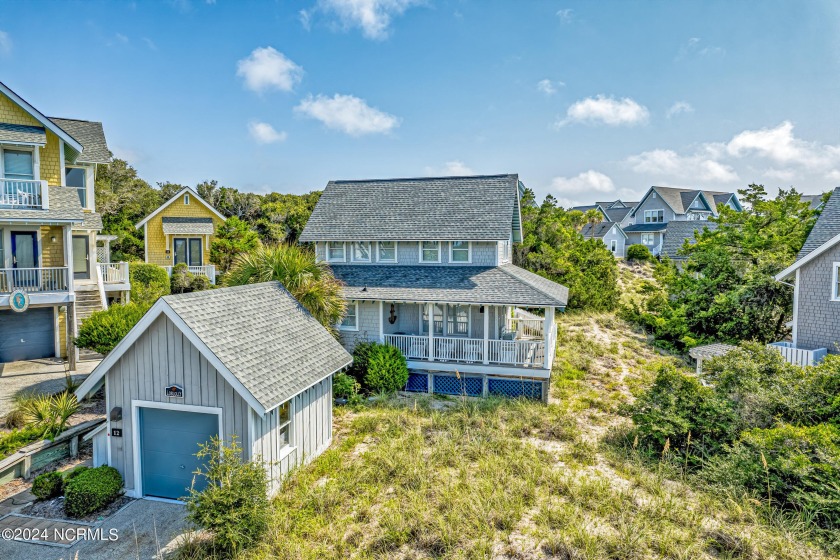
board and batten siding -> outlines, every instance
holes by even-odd
[[[251,451],[252,458],[262,460],[269,474],[271,494],[279,489],[281,481],[294,467],[308,463],[328,448],[332,440],[332,377],[330,376],[294,397],[291,404],[291,427],[289,447],[284,447],[282,440],[282,426],[279,422],[277,409],[260,416],[252,410],[253,445]]]
[[[228,442],[232,434],[237,434],[244,448],[248,439],[248,416],[250,407],[225,379],[199,352],[167,316],[161,314],[107,372],[106,383],[108,412],[115,407],[122,407],[122,421],[110,422],[108,429],[123,428],[123,437],[110,437],[111,451],[110,464],[123,474],[127,491],[134,491],[134,462],[132,442],[134,437],[139,437],[133,424],[132,400],[222,408],[222,434]],[[184,399],[165,398],[165,387],[174,383],[184,387]]]

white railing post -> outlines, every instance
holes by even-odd
[[[40,201],[41,207],[45,210],[49,210],[49,189],[47,181],[43,180],[40,183]]]
[[[543,339],[545,346],[543,364],[545,369],[551,369],[550,356],[551,351],[549,348],[551,336],[551,327],[554,323],[554,317],[555,309],[552,305],[545,308],[545,316],[543,328]]]
[[[384,312],[384,305],[382,299],[378,303],[378,312],[379,318],[378,322],[379,332],[379,339],[380,343],[384,343],[384,320],[383,316]]]
[[[434,351],[434,304],[427,304],[428,314],[428,327],[429,331],[428,335],[429,339],[428,345],[429,343],[428,355],[429,361],[434,361],[435,352]]]
[[[483,327],[483,358],[482,362],[485,364],[489,363],[490,352],[489,337],[489,320],[490,306],[485,304],[484,308]]]

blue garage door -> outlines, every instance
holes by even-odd
[[[0,311],[0,362],[8,362],[51,357],[55,357],[54,328],[54,314],[52,306],[44,308],[31,308],[24,312],[20,313],[12,311]]]
[[[199,444],[207,442],[218,433],[218,415],[198,413],[166,409],[140,408],[140,443],[142,486],[143,495],[177,499],[188,495],[189,489],[193,483],[194,471],[202,464],[194,454],[199,451]],[[201,491],[207,484],[203,476],[196,476],[195,481],[195,488]]]

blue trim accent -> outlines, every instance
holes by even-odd
[[[535,381],[514,379],[498,379],[490,378],[488,381],[488,391],[491,395],[511,397],[522,397],[542,400],[543,392],[543,383],[539,381]]]
[[[461,376],[460,379],[453,375],[434,375],[434,393],[439,394],[452,395],[481,396],[483,392],[483,382],[481,377],[469,377]]]
[[[428,392],[428,375],[426,374],[410,373],[405,387],[405,391],[416,392]]]

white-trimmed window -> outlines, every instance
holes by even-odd
[[[441,305],[435,304],[433,305],[434,323],[434,334],[443,334],[444,324],[444,309]],[[421,320],[421,333],[428,334],[428,326],[429,322],[428,311],[428,305],[422,305],[423,310]]]
[[[617,251],[617,240],[611,240],[610,243],[610,249],[613,254],[615,254]]]
[[[190,197],[189,193],[185,193],[183,197],[183,204],[185,205],[189,205],[190,203]]]
[[[833,262],[832,293],[831,301],[840,301],[840,262]]]
[[[647,246],[653,246],[655,242],[655,234],[653,233],[642,233],[641,236],[641,243]]]
[[[420,241],[420,261],[424,263],[440,263],[440,241]]]
[[[378,262],[389,262],[393,263],[397,262],[397,243],[394,241],[380,241],[377,243],[378,253]]]
[[[291,401],[287,401],[270,414],[277,414],[276,443],[279,452],[291,444],[290,431],[291,425]]]
[[[370,242],[360,241],[362,242],[357,241],[352,243],[351,255],[353,262],[371,262],[371,246]]]
[[[471,263],[471,242],[467,241],[450,241],[450,253],[449,260],[453,263]]]
[[[69,166],[65,168],[65,184],[67,187],[76,189],[79,197],[80,203],[83,208],[87,208],[87,172],[85,168],[81,167],[71,167]]]
[[[644,223],[664,223],[664,210],[661,209],[657,210],[644,210]]]
[[[350,331],[358,331],[359,328],[358,323],[358,318],[359,306],[357,301],[348,302],[345,316],[339,326],[339,330]]]
[[[345,246],[344,242],[328,241],[326,244],[327,261],[332,262],[345,262]]]

